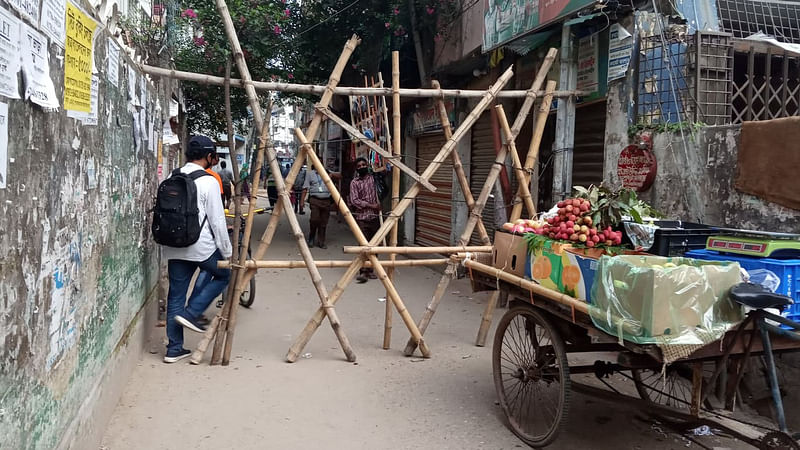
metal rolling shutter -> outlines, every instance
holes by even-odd
[[[576,116],[573,161],[572,182],[573,186],[582,186],[587,187],[592,184],[599,185],[603,180],[604,147],[606,114],[606,101],[600,102],[581,107],[576,110]]]
[[[472,128],[471,155],[469,170],[470,174],[470,186],[473,196],[476,200],[479,196],[496,157],[491,118],[491,113],[487,110],[481,116]],[[490,239],[494,240],[495,222],[495,198],[490,196],[482,212],[483,221]],[[516,193],[517,184],[514,173],[511,167],[505,167],[511,182],[512,192]],[[480,240],[477,231],[473,231],[470,243],[474,245],[480,245]],[[524,159],[524,154],[519,156]]]
[[[432,177],[431,182],[438,190],[434,193],[422,188],[416,200],[415,244],[422,246],[450,246],[452,207],[452,189],[453,169],[451,160],[447,159],[440,167]],[[417,173],[422,173],[434,158],[446,141],[443,134],[428,136],[423,136],[417,139]]]

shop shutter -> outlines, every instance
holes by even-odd
[[[434,174],[431,180],[432,184],[437,188],[437,192],[431,192],[426,189],[422,188],[416,200],[415,244],[422,246],[450,246],[452,207],[452,190],[453,168],[451,160],[447,159]],[[423,136],[417,139],[417,173],[423,173],[443,146],[446,141],[442,134]]]
[[[587,187],[592,184],[599,185],[603,180],[604,147],[606,114],[606,101],[583,106],[579,106],[576,111],[572,180],[573,186],[580,186]]]

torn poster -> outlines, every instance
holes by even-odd
[[[54,43],[63,48],[65,44],[66,36],[66,26],[65,22],[66,12],[66,4],[65,0],[42,0],[42,8],[40,17],[41,29]]]
[[[0,94],[11,99],[20,99],[18,80],[17,75],[21,67],[19,55],[20,27],[20,21],[5,9],[0,8]]]
[[[25,88],[24,98],[44,108],[58,109],[60,105],[56,95],[54,85],[49,75],[49,65],[47,37],[26,24],[22,24],[21,48],[23,67],[23,77]]]
[[[180,143],[178,136],[173,133],[172,130],[171,125],[169,120],[164,122],[162,134],[163,144],[166,145],[174,145]]]
[[[609,40],[608,67],[608,72],[607,81],[611,81],[617,79],[625,77],[627,72],[631,56],[633,41],[631,34],[627,32],[625,28],[618,24],[613,24],[610,29]]]
[[[134,107],[141,106],[138,101],[138,97],[136,94],[136,89],[137,75],[133,68],[128,68],[128,90],[129,104]]]
[[[87,189],[95,189],[97,186],[97,181],[95,165],[94,158],[88,158],[86,163],[87,185]]]
[[[25,19],[38,28],[39,24],[39,0],[8,0],[8,2],[15,10],[19,12],[23,19]]]
[[[179,113],[179,106],[178,102],[173,99],[170,99],[169,106],[169,116],[170,118],[175,117],[177,117]]]
[[[108,59],[107,77],[110,83],[119,88],[119,63],[120,49],[112,38],[108,38],[107,45],[107,61]]]
[[[7,174],[8,152],[8,105],[5,103],[0,103],[0,188],[5,189],[7,185]]]
[[[87,113],[91,112],[91,85],[93,61],[93,42],[95,30],[97,26],[96,22],[69,1],[67,5],[67,17],[65,61],[64,104],[65,110],[79,111]]]

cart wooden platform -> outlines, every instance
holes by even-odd
[[[743,418],[736,412],[739,388],[749,357],[764,353],[764,345],[751,320],[747,320],[719,340],[699,349],[686,358],[664,367],[661,351],[656,345],[643,345],[621,340],[596,328],[587,312],[586,303],[543,287],[533,282],[467,258],[464,263],[468,270],[475,290],[498,290],[508,294],[509,308],[498,324],[493,343],[493,377],[498,396],[511,430],[522,440],[533,447],[544,447],[554,442],[568,413],[571,392],[575,391],[641,407],[654,415],[698,426],[704,424],[726,431],[757,448],[774,449],[800,449],[794,438],[769,421],[754,417]],[[571,379],[571,374],[596,374],[600,380],[615,372],[627,377],[634,383],[639,398],[620,393],[608,383],[609,390],[587,385]],[[596,352],[617,357],[615,361],[598,361],[591,365],[570,365],[569,354]],[[800,351],[800,342],[781,336],[769,338],[773,353]]]

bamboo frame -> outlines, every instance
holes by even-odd
[[[515,138],[510,128],[504,109],[502,105],[497,105],[495,108],[497,112],[497,116],[500,127],[504,134],[506,139],[506,145],[511,156],[515,174],[518,180],[518,191],[523,201],[531,216],[537,212],[533,202],[528,184],[527,174],[521,163],[515,142]]]
[[[491,253],[493,249],[492,245],[486,246],[447,246],[425,247],[378,247],[366,245],[362,246],[343,246],[343,253],[348,254],[360,254],[364,253],[371,254],[401,254],[405,255],[422,254],[447,254],[463,252],[478,253]]]
[[[401,157],[401,120],[399,88],[400,82],[399,51],[392,51],[392,88],[393,120],[392,127],[390,127],[385,97],[381,97],[382,101],[384,121],[386,126],[387,145],[394,155]],[[387,351],[390,347],[393,317],[391,305],[386,301],[385,310],[383,343],[382,348]],[[392,174],[391,209],[395,209],[400,199],[400,173],[393,170]],[[398,246],[398,232],[399,224],[395,223],[390,233],[389,246]],[[394,283],[394,268],[390,266],[388,275],[391,282]],[[396,255],[392,253],[389,257],[391,262],[395,262]],[[382,89],[383,85],[382,75],[379,71],[379,79]]]
[[[155,77],[165,77],[178,80],[196,82],[201,84],[223,86],[225,81],[223,77],[156,67],[142,64],[137,67],[143,72]],[[400,88],[399,93],[400,97],[417,98],[435,98],[439,97],[458,98],[482,98],[488,91],[484,90],[409,88]],[[258,91],[270,91],[317,95],[324,95],[328,86],[274,82],[252,81],[251,85]],[[337,87],[333,89],[332,95],[351,96],[364,96],[368,95],[389,96],[393,94],[392,88],[343,87]],[[496,98],[529,98],[543,95],[545,91],[513,90],[505,90],[497,93]],[[587,92],[577,90],[571,91],[558,90],[553,92],[554,98],[562,98],[586,95]],[[240,79],[231,79],[231,87],[243,88],[245,83]]]
[[[281,260],[248,260],[243,267],[250,269],[251,268],[286,269],[292,269],[307,268],[305,261]],[[448,262],[449,258],[434,258],[432,259],[411,259],[390,261],[381,260],[381,264],[385,267],[395,268],[396,267],[406,267],[429,266],[444,264]],[[318,268],[346,268],[351,264],[351,260],[317,260],[316,264]],[[223,261],[219,263],[219,268],[230,268],[236,266],[228,261]],[[363,267],[372,267],[371,261],[366,261]]]
[[[503,146],[497,156],[494,164],[489,173],[479,196],[470,209],[470,217],[457,244],[464,245],[469,241],[476,224],[482,223],[482,212],[492,188],[504,164],[507,146]],[[513,141],[519,133],[536,99],[536,95],[553,63],[557,54],[557,50],[551,47],[530,88],[511,130]],[[457,261],[453,260],[447,267],[419,324],[421,330],[426,330],[444,295],[451,279],[455,277]],[[450,127],[444,110],[444,104],[439,104],[439,113],[445,133],[448,133]],[[490,296],[487,306],[492,313],[499,297],[499,292],[494,292]],[[414,353],[415,347],[413,342],[409,340],[403,352],[408,356]],[[491,319],[491,315],[484,314],[484,320]],[[479,343],[482,330],[479,329]],[[471,197],[471,192],[465,191],[465,197],[468,192]],[[482,238],[489,239],[487,235]]]
[[[506,85],[513,75],[512,67],[509,67],[490,88],[482,99],[470,113],[452,136],[443,146],[421,176],[427,181],[438,169],[444,159],[448,157],[458,143],[477,120],[479,116],[494,99],[497,93]],[[390,215],[368,244],[373,246],[381,241],[399,219],[403,213],[411,204],[421,189],[420,184],[415,182],[403,198],[393,210]],[[296,359],[321,323],[322,311],[318,309],[291,347],[287,355],[287,360],[292,361]],[[363,264],[363,258],[359,255],[337,283],[331,295],[331,301],[335,304],[343,293],[345,286],[349,284]],[[430,354],[415,323],[409,324],[404,317],[407,327],[417,331],[412,333],[412,339],[426,357]]]

